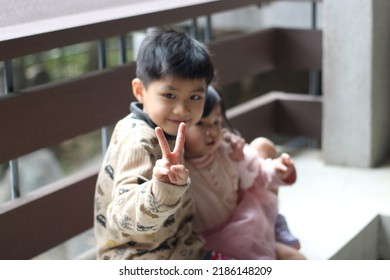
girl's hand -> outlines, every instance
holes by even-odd
[[[176,185],[186,185],[188,181],[189,175],[189,171],[184,167],[183,162],[183,156],[185,137],[185,132],[186,126],[183,122],[179,126],[175,146],[173,151],[171,153],[169,146],[162,129],[160,127],[156,127],[155,130],[158,141],[162,151],[162,158],[156,161],[156,164],[153,170],[153,176],[159,181]]]
[[[241,137],[232,133],[230,135],[229,133],[228,139],[224,139],[227,140],[231,144],[231,148],[232,150],[229,154],[230,159],[231,159],[235,161],[240,161],[244,159],[244,152],[243,152],[245,144],[246,144],[245,139],[244,139]]]
[[[279,158],[275,159],[276,162],[275,167],[275,171],[279,178],[281,179],[288,184],[291,184],[295,182],[297,177],[296,172],[295,166],[289,154],[283,153]]]

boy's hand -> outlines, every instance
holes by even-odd
[[[275,167],[275,171],[279,178],[281,179],[288,184],[291,184],[295,182],[297,177],[296,172],[295,166],[291,158],[288,154],[284,153],[274,161],[276,161]]]
[[[156,161],[156,164],[153,170],[153,176],[159,181],[176,185],[186,185],[188,181],[189,171],[184,167],[183,162],[183,154],[185,138],[185,131],[186,127],[184,123],[181,123],[179,126],[175,146],[173,151],[171,152],[167,141],[164,135],[163,131],[160,127],[156,127],[155,130],[162,152],[162,158]]]

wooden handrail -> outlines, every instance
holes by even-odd
[[[69,80],[29,89],[20,93],[14,93],[0,99],[0,146],[2,150],[0,154],[0,163],[17,157],[44,147],[55,145],[79,135],[92,131],[115,122],[128,112],[129,103],[132,99],[131,86],[131,80],[135,75],[135,64],[127,65],[85,75]]]
[[[252,99],[237,106],[227,111],[227,116],[233,126],[238,128],[242,136],[249,142],[260,135],[271,138],[276,135],[282,135],[288,137],[295,137],[299,135],[303,135],[320,140],[321,136],[322,100],[322,96],[313,96],[301,94],[297,94],[277,92],[269,92],[271,93]],[[253,120],[256,120],[256,126],[253,125]]]
[[[116,7],[71,15],[13,26],[5,27],[0,28],[0,60],[7,60],[25,55],[82,42],[96,40],[147,28],[151,26],[158,26],[182,21],[191,18],[255,4],[258,4],[266,0],[172,0],[168,1],[152,0],[143,0]]]

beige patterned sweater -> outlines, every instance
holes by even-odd
[[[152,179],[152,171],[156,161],[162,154],[153,128],[141,113],[137,114],[132,113],[117,123],[115,128],[100,171],[98,175],[95,194],[94,226],[98,249],[98,259],[200,259],[202,254],[203,239],[192,231],[192,223],[194,208],[193,201],[188,191],[189,184],[185,186],[177,186],[164,183]],[[170,141],[171,146],[175,143]]]

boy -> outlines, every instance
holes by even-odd
[[[192,231],[193,201],[187,190],[190,184],[188,171],[183,165],[183,154],[185,128],[197,123],[202,115],[207,86],[211,83],[214,73],[212,62],[206,49],[202,44],[183,33],[169,31],[150,34],[142,43],[137,58],[137,77],[132,82],[133,93],[138,102],[133,102],[130,107],[131,113],[117,123],[98,176],[95,195],[95,232],[98,248],[98,259],[201,259],[203,239]],[[171,153],[171,149],[177,136],[176,145]]]

